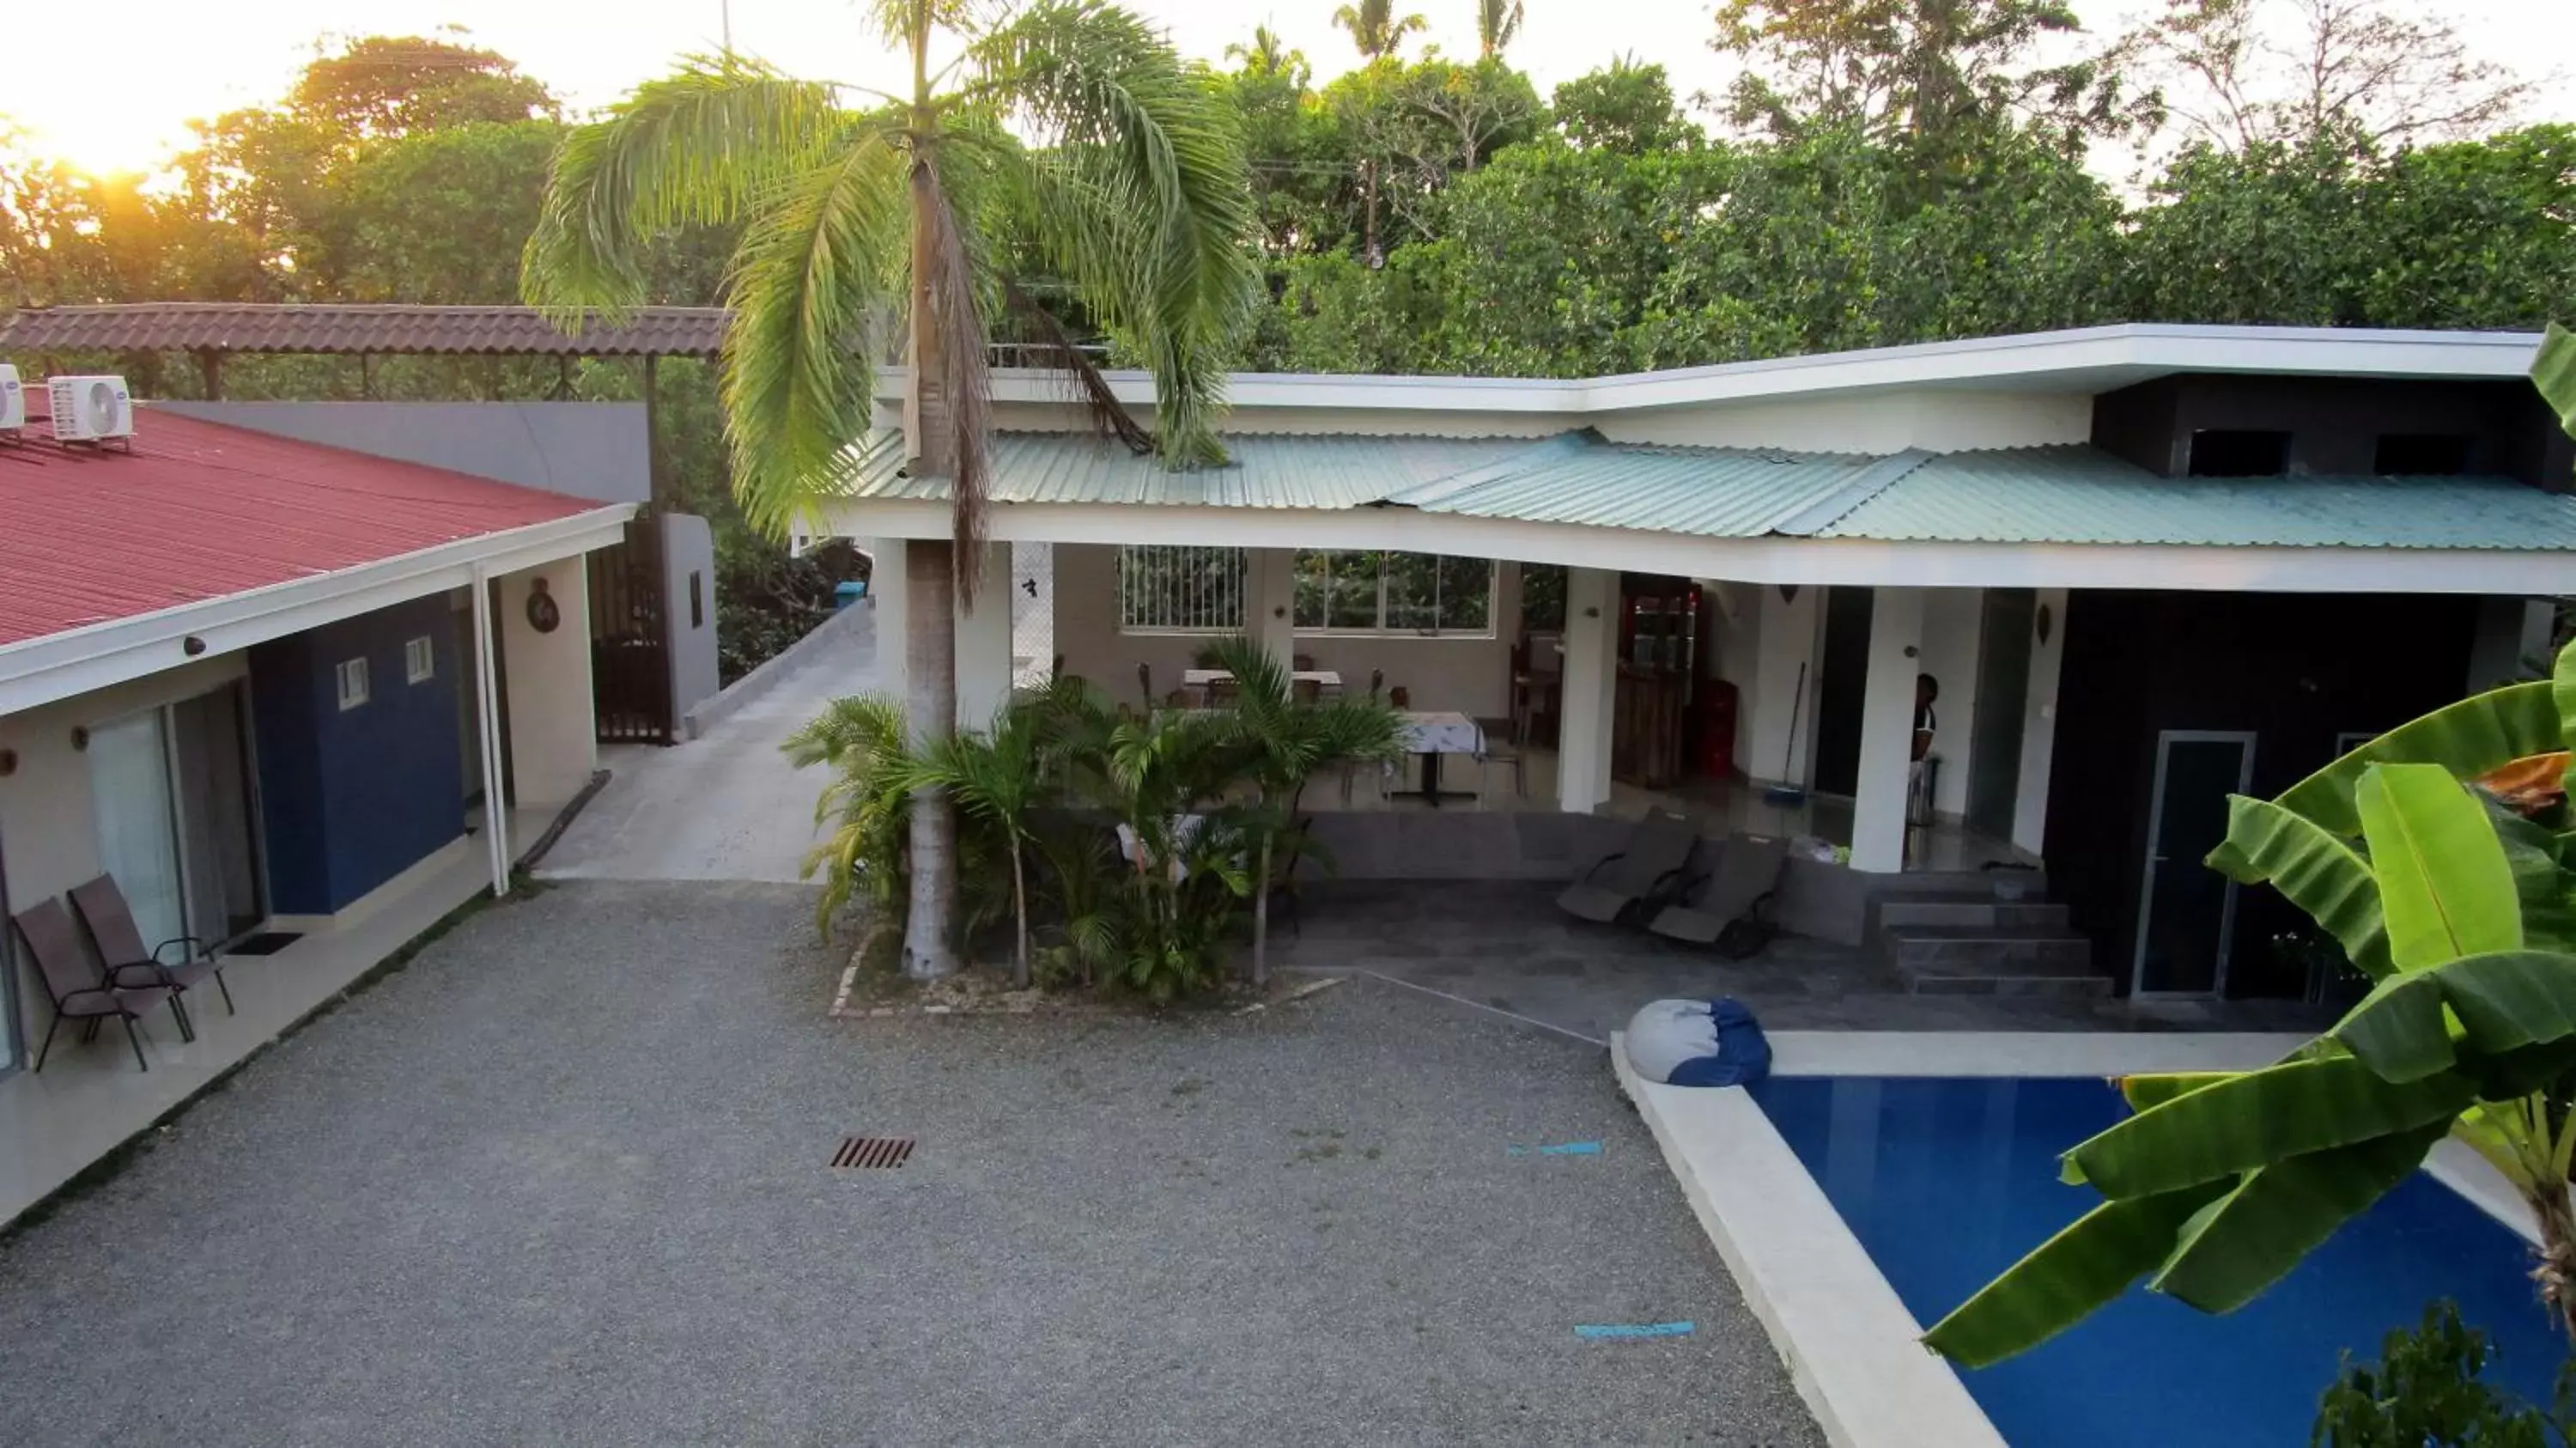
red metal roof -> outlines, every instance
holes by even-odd
[[[598,503],[439,469],[163,413],[138,407],[132,451],[60,447],[37,411],[17,444],[0,443],[0,645],[257,589],[599,509]],[[45,401],[41,383],[25,390],[36,409]]]

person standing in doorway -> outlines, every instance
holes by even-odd
[[[1917,673],[1911,759],[1918,764],[1927,758],[1934,738],[1937,722],[1934,705],[1940,691],[1937,678],[1927,673]]]
[[[1937,717],[1934,706],[1939,694],[1938,680],[1928,673],[1917,673],[1906,813],[1907,833],[1907,858],[1912,858],[1913,830],[1931,826],[1934,816],[1934,802],[1932,798],[1930,752],[1937,730]]]

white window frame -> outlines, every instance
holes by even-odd
[[[435,648],[432,636],[422,635],[407,640],[404,653],[407,684],[417,685],[431,681],[435,676]]]
[[[1487,559],[1486,564],[1487,620],[1483,629],[1424,628],[1387,625],[1389,571],[1381,561],[1377,576],[1376,624],[1367,626],[1292,625],[1295,636],[1308,637],[1445,639],[1466,641],[1495,639],[1499,586],[1499,560]],[[1344,552],[1411,553],[1416,550],[1326,549],[1297,549],[1299,559],[1309,552]],[[1440,561],[1467,555],[1416,554]]]
[[[370,701],[368,658],[362,655],[338,663],[336,670],[336,685],[339,711],[345,712],[361,707]]]
[[[1119,544],[1114,568],[1118,624],[1121,635],[1219,636],[1246,631],[1251,614],[1249,553],[1243,548],[1218,545]],[[1149,591],[1131,591],[1126,565],[1131,548],[1232,554],[1235,567],[1234,581],[1189,595],[1173,594],[1154,599]],[[1194,612],[1199,617],[1187,624],[1131,622],[1140,602],[1150,605],[1144,612],[1166,615],[1177,612]],[[1225,621],[1226,590],[1231,586],[1233,620]]]

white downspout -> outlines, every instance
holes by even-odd
[[[477,693],[477,723],[483,764],[485,823],[493,895],[499,899],[510,890],[510,860],[496,691],[496,679],[488,565],[478,563],[474,566],[472,597]]]

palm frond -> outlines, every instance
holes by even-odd
[[[1255,220],[1236,118],[1201,66],[1183,62],[1165,39],[1133,13],[1098,0],[1042,0],[975,42],[968,55],[979,76],[975,92],[1007,107],[1036,131],[1042,148],[1022,154],[1021,174],[1036,242],[1099,316],[1138,351],[1157,380],[1157,441],[1164,460],[1176,466],[1223,460],[1215,423],[1223,401],[1224,368],[1247,322],[1258,290],[1258,269],[1246,245]]]
[[[789,178],[780,192],[757,213],[740,243],[728,293],[734,311],[725,337],[722,384],[737,496],[748,522],[780,535],[830,488],[838,460],[869,429],[874,409],[874,366],[863,332],[871,311],[894,290],[907,265],[908,207],[905,191],[905,158],[882,129],[870,127],[842,152]]]
[[[724,224],[747,216],[758,200],[826,155],[850,122],[825,85],[789,79],[762,64],[733,57],[692,57],[672,76],[646,83],[597,122],[572,129],[556,153],[536,224],[522,253],[522,295],[568,329],[578,327],[590,311],[618,321],[647,299],[646,248],[655,235],[688,224]]]
[[[927,326],[933,335],[914,337],[916,365],[923,370],[915,385],[924,430],[939,434],[921,461],[929,476],[947,475],[952,490],[953,582],[959,604],[972,607],[981,572],[992,464],[991,445],[993,419],[987,338],[969,234],[941,184],[938,157],[916,156],[909,182],[916,224],[926,230],[916,260],[927,317],[916,308],[915,328]],[[922,352],[934,353],[934,364],[922,367]]]

